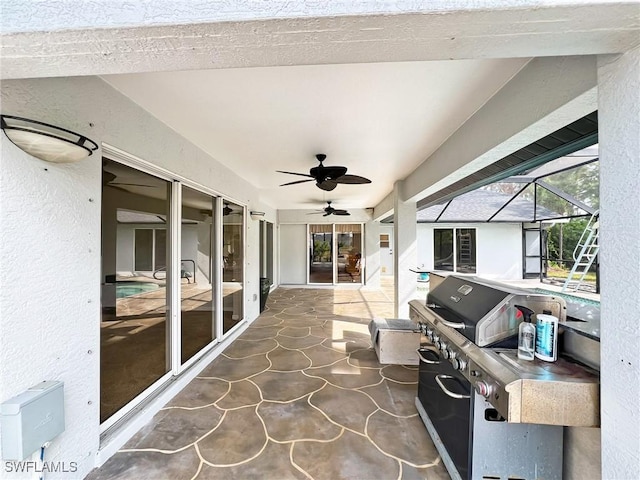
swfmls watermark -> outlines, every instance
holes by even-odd
[[[42,462],[36,461],[4,461],[4,473],[73,473],[77,472],[78,468],[77,462],[51,461],[46,461]]]

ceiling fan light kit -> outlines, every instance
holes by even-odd
[[[335,189],[338,184],[362,184],[371,183],[371,180],[360,176],[347,174],[347,168],[343,166],[324,166],[323,162],[326,158],[326,154],[317,154],[316,158],[321,164],[310,169],[309,174],[297,173],[298,172],[278,171],[278,172],[297,176],[308,177],[307,179],[294,181],[279,185],[284,186],[308,182],[315,181],[318,188],[327,191],[331,191]]]
[[[0,115],[0,126],[9,140],[19,148],[30,155],[45,161],[55,163],[71,163],[81,161],[89,156],[98,149],[98,145],[88,138],[76,133],[50,124],[15,116]]]

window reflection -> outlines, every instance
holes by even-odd
[[[214,251],[213,217],[214,213],[214,198],[183,185],[182,192],[181,253],[181,359],[183,364],[216,338],[215,327],[215,308],[214,293],[215,278],[212,252]]]
[[[309,226],[309,246],[310,250],[309,255],[309,283],[333,283],[333,228],[331,224],[313,224]]]
[[[102,182],[102,283],[100,420],[106,420],[169,371],[168,298],[166,261],[169,257],[167,235],[171,186],[169,182],[106,159],[103,162]]]
[[[226,200],[222,209],[223,219],[222,237],[223,249],[222,253],[223,269],[223,332],[226,333],[243,319],[243,289],[244,267],[244,208]]]
[[[362,283],[362,270],[363,266],[362,253],[362,244],[361,225],[357,224],[335,224],[338,253],[338,283]]]

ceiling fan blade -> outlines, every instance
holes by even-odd
[[[325,180],[325,181],[318,183],[317,184],[318,187],[323,190],[327,191],[331,191],[337,187],[337,184],[335,180]]]
[[[334,210],[333,214],[335,215],[339,215],[344,216],[350,215],[350,213],[345,210]]]
[[[334,179],[335,182],[345,184],[364,184],[371,183],[371,180],[364,177],[348,174],[346,174]]]
[[[282,184],[279,186],[284,186],[296,184],[308,182],[314,181],[314,179],[313,178],[309,178],[311,179],[295,181],[283,184]]]
[[[113,173],[106,170],[103,170],[102,175],[102,181],[103,185],[107,184],[111,182],[117,178],[117,176]]]
[[[307,215],[318,215],[324,213],[323,211],[317,211],[319,212],[315,212],[307,213]]]
[[[327,212],[329,213],[326,213],[322,216],[324,217],[328,216],[332,214],[332,212]]]
[[[312,175],[300,173],[295,172],[281,171],[277,171],[275,172],[281,173],[290,174],[294,175],[307,177],[311,178],[315,178]]]

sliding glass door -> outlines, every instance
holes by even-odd
[[[362,257],[362,224],[310,224],[308,228],[309,234],[308,240],[309,258],[308,283],[318,284],[362,283],[363,262]]]
[[[337,278],[338,283],[362,283],[362,237],[360,224],[335,224],[338,253]]]
[[[181,325],[181,363],[183,364],[216,339],[216,303],[214,287],[217,281],[214,264],[215,238],[215,198],[211,196],[188,187],[182,186],[182,201],[180,279]]]
[[[245,209],[241,206],[225,200],[222,212],[222,254],[223,276],[222,286],[223,304],[223,332],[226,333],[239,323],[243,318],[243,310],[244,294],[243,290],[244,274],[244,229]]]
[[[179,375],[244,319],[245,207],[204,192],[178,181],[141,171],[131,166],[104,158],[102,175],[102,246],[101,353],[100,364],[101,374],[100,411],[101,429],[107,429],[168,382],[173,375]]]
[[[101,422],[110,417],[152,385],[170,370],[170,329],[169,290],[166,259],[170,256],[166,239],[170,222],[171,182],[105,159],[103,169],[102,229],[102,311],[100,327],[101,335],[101,390],[100,413]]]
[[[309,283],[322,284],[334,284],[333,247],[333,226],[329,224],[313,224],[309,226]]]

